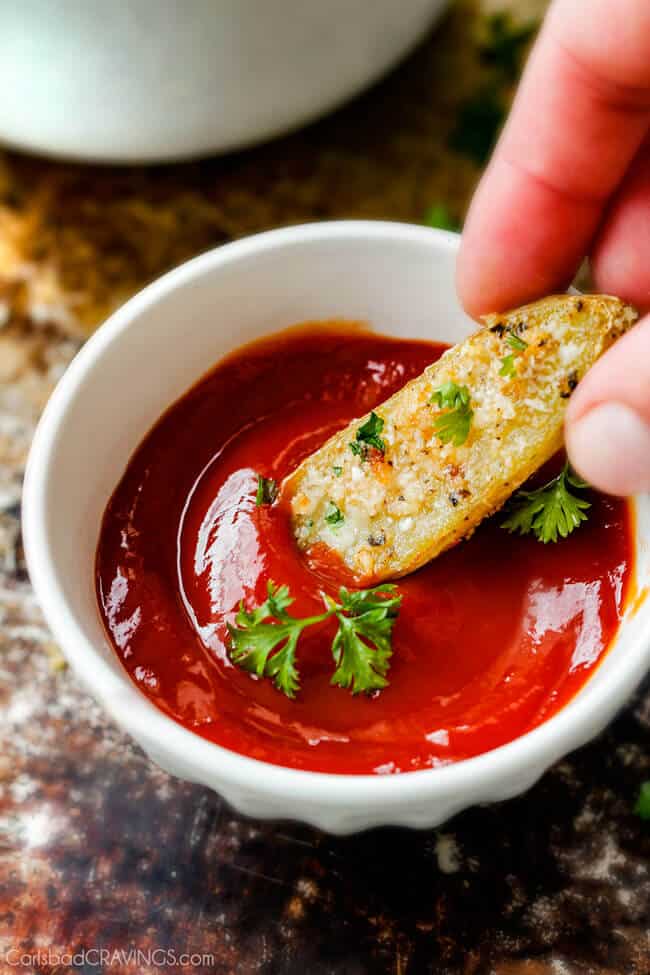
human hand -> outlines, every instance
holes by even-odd
[[[585,254],[590,254],[597,289],[622,297],[642,310],[650,310],[650,4],[645,0],[590,0],[590,4],[554,0],[529,60],[511,114],[473,201],[466,221],[458,263],[458,289],[465,308],[473,315],[511,307],[568,286]],[[650,315],[625,336],[590,370],[573,395],[566,415],[566,445],[573,465],[591,484],[611,493],[624,495],[650,489]]]

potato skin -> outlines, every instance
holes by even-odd
[[[374,410],[385,421],[381,435],[386,451],[370,450],[365,458],[354,453],[350,446],[369,414],[355,420],[309,457],[284,481],[283,496],[289,499],[294,534],[301,549],[322,543],[336,552],[351,571],[363,582],[376,582],[407,575],[470,534],[482,520],[503,505],[509,496],[562,446],[565,409],[573,389],[593,363],[637,318],[636,312],[613,296],[551,296],[506,314],[485,316],[484,325]],[[468,439],[459,446],[441,443],[433,428],[441,411],[432,398],[434,391],[449,381],[469,389],[473,413]],[[501,375],[503,358],[513,353],[514,375]],[[512,335],[526,343],[524,349],[512,350]],[[343,519],[332,525],[333,504],[342,513]]]

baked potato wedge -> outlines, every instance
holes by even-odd
[[[442,357],[372,412],[349,424],[303,462],[283,483],[283,496],[289,500],[294,536],[302,550],[320,544],[334,551],[360,580],[378,582],[408,574],[467,536],[562,446],[563,419],[569,396],[589,367],[637,318],[636,312],[613,296],[553,296],[502,315],[490,315],[473,335],[445,352]]]

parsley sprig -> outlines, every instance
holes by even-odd
[[[444,444],[452,443],[457,446],[464,444],[468,437],[473,415],[473,411],[470,405],[470,395],[467,386],[458,386],[454,381],[448,381],[434,391],[431,397],[431,402],[444,412],[437,416],[434,422],[434,432],[438,439]]]
[[[509,333],[505,341],[513,351],[501,359],[502,366],[499,375],[503,377],[510,378],[516,375],[515,360],[515,356],[526,350],[529,344],[512,332]]]
[[[393,584],[384,584],[370,589],[355,591],[340,587],[337,601],[326,595],[322,596],[326,608],[324,613],[300,619],[292,616],[286,611],[293,601],[287,586],[277,586],[270,579],[267,585],[267,599],[259,606],[248,612],[241,603],[234,624],[228,626],[231,659],[237,665],[258,676],[271,678],[277,689],[293,699],[300,687],[300,678],[296,663],[296,652],[300,636],[307,627],[335,618],[339,625],[331,647],[336,668],[330,683],[351,690],[353,694],[380,690],[389,685],[386,676],[392,651],[392,632],[402,599]]]
[[[502,527],[512,533],[527,534],[533,533],[538,540],[545,543],[558,541],[558,537],[565,538],[587,519],[586,510],[592,506],[590,502],[572,492],[571,488],[581,491],[589,486],[574,473],[567,462],[562,471],[546,484],[537,489],[530,491],[519,490],[508,504],[509,515],[502,523]]]
[[[384,584],[367,590],[351,591],[342,586],[339,591],[339,605],[326,596],[326,602],[339,624],[332,646],[332,653],[337,666],[331,684],[351,689],[353,693],[384,689],[388,684],[386,677],[392,652],[392,631],[401,603],[402,596],[398,595],[394,584]]]
[[[344,515],[335,503],[330,500],[327,504],[325,514],[325,522],[333,526],[341,524],[344,520]]]
[[[363,462],[367,457],[369,448],[374,448],[383,454],[385,452],[386,446],[380,435],[383,430],[385,423],[384,419],[372,411],[367,421],[358,428],[355,439],[349,445],[352,453],[360,457]]]
[[[277,481],[273,479],[266,478],[262,475],[258,474],[256,494],[256,507],[273,504],[277,498],[279,491]]]
[[[322,615],[298,620],[288,614],[287,609],[293,602],[287,586],[276,587],[271,580],[267,586],[267,598],[264,603],[250,611],[245,610],[242,600],[235,621],[237,626],[227,625],[231,642],[230,653],[233,662],[252,673],[272,678],[276,686],[289,697],[294,697],[299,685],[299,676],[295,663],[297,643],[303,629],[322,619]],[[270,654],[283,643],[283,645],[274,655]],[[264,621],[271,618],[276,619],[274,623]]]

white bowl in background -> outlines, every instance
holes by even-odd
[[[0,3],[0,34],[2,41],[0,72],[0,140],[19,148],[70,158],[118,162],[161,161],[199,156],[244,147],[296,127],[328,111],[381,76],[415,45],[448,4],[446,0],[203,0],[24,0]]]
[[[340,834],[383,824],[433,827],[468,805],[511,797],[530,787],[554,761],[599,733],[627,698],[650,666],[650,603],[640,596],[626,615],[613,647],[579,694],[552,719],[509,744],[456,765],[390,776],[324,774],[284,768],[241,756],[197,736],[158,710],[132,683],[106,638],[97,606],[94,583],[94,559],[103,510],[135,449],[161,414],[218,359],[240,345],[286,326],[308,320],[340,318],[366,320],[381,334],[456,342],[473,328],[459,308],[453,283],[457,235],[415,226],[376,222],[340,222],[309,225],[270,232],[229,244],[190,261],[148,287],[115,313],[84,346],[50,398],[36,434],[28,464],[24,500],[25,545],[31,578],[46,617],[64,653],[91,692],[157,763],[174,775],[212,787],[238,809],[251,816],[302,820]],[[634,500],[638,589],[642,594],[650,572],[650,502],[645,495]]]

